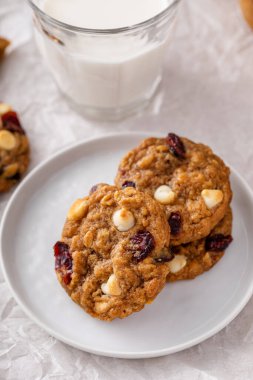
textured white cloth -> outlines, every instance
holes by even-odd
[[[237,0],[183,0],[176,29],[167,56],[163,87],[151,106],[142,114],[118,123],[98,123],[87,121],[73,111],[58,91],[54,82],[40,58],[33,39],[31,15],[24,0],[0,0],[0,35],[4,35],[13,41],[8,55],[0,67],[0,99],[10,103],[20,113],[23,124],[29,135],[32,147],[32,168],[62,147],[79,140],[113,131],[145,130],[151,133],[174,131],[198,141],[206,142],[230,164],[236,168],[253,187],[253,70],[253,33],[243,21]],[[123,360],[100,357],[79,351],[62,343],[51,337],[30,320],[26,316],[14,300],[0,272],[0,379],[13,380],[37,380],[41,379],[74,380],[94,379],[149,380],[171,379],[176,380],[239,380],[253,379],[253,299],[230,325],[218,334],[192,349],[162,358],[143,360]],[[0,195],[0,216],[3,211],[10,194]]]

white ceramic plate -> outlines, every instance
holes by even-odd
[[[58,283],[54,271],[54,261],[52,247],[55,241],[59,239],[67,211],[73,200],[86,194],[92,185],[98,182],[113,182],[119,160],[126,152],[140,142],[147,135],[139,133],[123,135],[115,135],[83,142],[60,152],[33,170],[22,183],[12,197],[4,213],[1,229],[1,257],[4,274],[16,300],[30,317],[50,334],[68,344],[89,352],[107,356],[126,358],[143,358],[161,356],[188,348],[206,339],[216,333],[233,320],[247,303],[253,292],[253,235],[251,230],[253,223],[253,197],[250,189],[240,176],[233,171],[232,175],[234,223],[233,231],[234,241],[227,251],[224,257],[213,269],[194,280],[168,284],[152,305],[146,306],[144,310],[123,320],[118,320],[108,323],[93,319],[72,302]]]

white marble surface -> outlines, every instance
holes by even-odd
[[[8,55],[0,68],[0,98],[13,105],[20,115],[32,143],[32,168],[55,151],[66,145],[84,138],[115,131],[145,130],[151,133],[173,131],[207,143],[246,178],[253,187],[253,33],[243,21],[237,0],[183,0],[173,41],[167,53],[165,79],[160,93],[146,113],[115,124],[96,123],[85,120],[71,109],[59,93],[52,78],[41,60],[33,40],[31,18],[24,0],[0,0],[0,34],[9,37],[13,42]],[[241,380],[253,378],[253,299],[230,325],[218,334],[192,349],[163,358],[131,361],[100,357],[79,351],[60,342],[51,337],[28,319],[12,297],[0,272],[0,379],[13,380],[61,379],[72,380],[85,379],[158,380],[162,379],[189,380]],[[11,195],[0,195],[0,216]]]

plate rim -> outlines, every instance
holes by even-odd
[[[33,177],[36,173],[49,164],[69,152],[78,149],[83,145],[85,146],[90,142],[95,142],[99,140],[109,140],[113,138],[122,138],[132,136],[143,138],[150,137],[151,133],[139,131],[134,132],[101,134],[92,138],[84,139],[79,142],[72,143],[58,150],[33,168],[16,189],[10,198],[4,210],[0,226],[0,263],[4,278],[15,300],[27,316],[47,333],[60,341],[73,347],[89,353],[103,356],[127,359],[139,359],[160,357],[179,352],[194,346],[206,340],[219,332],[236,318],[249,301],[253,294],[253,277],[244,296],[229,315],[219,323],[209,330],[196,338],[193,338],[185,342],[172,347],[156,350],[137,352],[132,351],[127,353],[123,351],[105,350],[94,349],[89,345],[87,346],[76,343],[74,340],[66,338],[61,334],[53,330],[25,305],[12,285],[12,283],[4,264],[3,243],[3,233],[5,222],[7,219],[10,209],[21,191]],[[253,204],[253,192],[250,186],[237,170],[230,166],[231,172],[239,180],[241,184],[247,191]],[[156,136],[162,136],[161,133],[156,133]]]

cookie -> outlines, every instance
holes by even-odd
[[[128,153],[121,161],[115,181],[115,184],[119,187],[132,186],[151,195],[164,207],[171,230],[171,245],[178,245],[201,239],[209,234],[214,227],[224,216],[232,197],[229,179],[230,170],[219,157],[215,155],[209,147],[202,144],[195,143],[185,138],[181,138],[171,133],[165,138],[149,138],[143,141],[139,146]]]
[[[7,39],[0,37],[0,59],[2,59],[4,55],[6,49],[9,45],[10,43]]]
[[[55,269],[59,281],[71,298],[92,316],[106,321],[110,321],[116,318],[124,318],[133,313],[140,311],[146,304],[151,303],[165,285],[168,270],[170,230],[166,222],[166,216],[162,207],[147,194],[142,193],[133,188],[128,188],[121,190],[114,186],[100,184],[96,189],[92,189],[89,196],[78,200],[71,206],[63,230],[61,240],[54,245]]]
[[[243,14],[245,18],[245,19],[251,28],[253,28],[253,0],[240,0],[240,3]]]
[[[224,254],[225,249],[227,248],[232,241],[231,231],[232,233],[232,211],[230,207],[225,215],[225,216],[213,230],[209,236],[200,240],[186,244],[172,247],[172,259],[169,264],[170,268],[170,272],[167,277],[167,281],[171,282],[179,280],[186,280],[193,279],[197,276],[210,269],[221,259]]]
[[[29,142],[25,132],[21,125],[17,115],[8,104],[0,103],[0,192],[6,192],[18,182],[26,171],[29,164]]]

